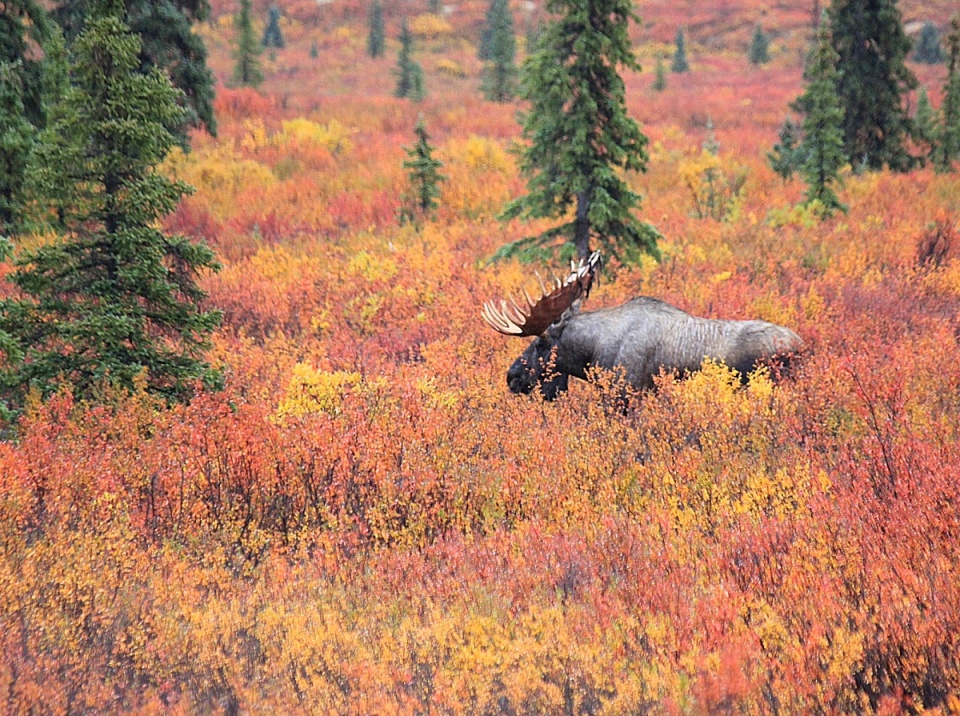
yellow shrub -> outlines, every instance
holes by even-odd
[[[276,146],[299,146],[310,145],[323,147],[334,154],[341,154],[349,152],[352,148],[352,142],[348,139],[352,131],[335,120],[331,120],[326,126],[318,124],[302,118],[282,122],[282,131],[271,139]]]
[[[388,280],[397,274],[399,270],[397,263],[388,257],[380,256],[375,256],[368,252],[361,250],[354,255],[346,266],[347,273],[352,276],[359,276],[369,282],[382,281]]]
[[[358,386],[362,380],[360,374],[355,372],[336,371],[330,372],[317,370],[305,363],[298,363],[294,369],[284,397],[277,408],[276,417],[281,420],[288,417],[300,417],[310,414],[323,412],[337,414],[341,410],[343,394]]]
[[[234,198],[236,194],[253,186],[270,187],[277,181],[270,169],[257,161],[241,157],[231,145],[224,143],[207,150],[198,150],[187,154],[178,149],[171,150],[161,168],[164,173],[195,187],[198,196],[219,215],[235,212]]]
[[[442,58],[437,62],[436,67],[437,71],[441,74],[453,77],[466,77],[467,73],[459,64],[447,58]]]
[[[722,158],[704,149],[698,156],[690,157],[680,163],[678,169],[681,181],[688,189],[693,200],[694,215],[698,218],[735,219],[740,209],[740,194],[747,177],[747,167],[732,162],[729,158]]]
[[[269,146],[269,138],[264,123],[259,119],[247,119],[243,121],[244,135],[240,143],[241,147],[246,150],[251,152],[255,152],[264,147]]]
[[[505,150],[498,144],[492,140],[474,135],[472,135],[465,141],[451,142],[447,150],[451,158],[451,162],[461,162],[473,170],[495,171],[506,174],[512,171],[512,160]]]
[[[779,395],[767,370],[757,370],[744,390],[736,373],[722,365],[707,361],[702,370],[681,381],[668,379],[662,387],[659,410],[671,413],[671,429],[651,441],[651,450],[655,460],[635,474],[647,487],[644,499],[665,507],[678,529],[708,532],[739,519],[742,515],[783,517],[803,509],[810,495],[818,489],[819,477],[806,465],[783,466],[762,458],[772,452],[771,429],[777,423]]]
[[[256,152],[269,147],[297,149],[318,147],[325,149],[332,154],[343,154],[352,150],[352,142],[348,139],[352,131],[334,119],[325,126],[303,118],[282,121],[282,131],[269,135],[262,121],[258,119],[246,120],[244,125],[245,134],[241,142],[241,148],[251,152]]]
[[[409,24],[409,30],[414,37],[422,39],[437,39],[442,37],[446,37],[452,34],[453,29],[449,22],[438,15],[429,13],[424,13],[414,18]]]

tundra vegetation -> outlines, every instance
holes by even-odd
[[[777,383],[761,370],[744,387],[730,369],[713,363],[682,381],[665,375],[623,415],[602,398],[616,386],[577,380],[553,403],[510,393],[502,378],[519,347],[482,324],[482,302],[528,288],[533,266],[485,260],[509,240],[549,229],[554,220],[501,223],[496,216],[526,188],[511,147],[522,138],[515,103],[485,101],[476,47],[489,2],[464,0],[448,15],[428,14],[428,3],[384,0],[385,58],[372,60],[366,48],[370,2],[280,0],[285,47],[261,59],[261,89],[232,85],[236,3],[214,0],[209,21],[195,26],[216,79],[217,137],[195,131],[189,152],[170,150],[161,173],[196,189],[160,220],[164,234],[208,242],[223,268],[197,276],[205,310],[224,312],[204,358],[223,375],[224,387],[169,406],[135,376],[125,390],[106,385],[89,396],[29,394],[18,422],[5,424],[0,453],[0,710],[9,713],[419,713],[454,714],[950,713],[960,707],[960,263],[960,175],[926,166],[842,172],[834,189],[847,210],[825,218],[804,203],[805,181],[776,174],[766,161],[791,102],[804,91],[803,63],[812,37],[809,3],[640,3],[629,33],[643,71],[623,70],[626,108],[648,138],[646,172],[624,172],[623,179],[643,200],[638,218],[658,227],[661,260],[605,266],[588,307],[612,307],[644,294],[708,318],[760,318],[796,331],[808,348],[793,377]],[[400,199],[409,189],[406,150],[421,112],[445,178],[431,219],[400,225]],[[399,27],[406,14],[430,92],[420,103],[393,96]],[[692,68],[651,92],[656,58],[671,52],[677,26],[686,28]],[[915,63],[905,60],[942,119],[948,65]],[[905,27],[945,21],[955,2],[900,2]],[[758,70],[745,55],[761,9],[771,60]],[[512,2],[517,29],[541,26],[540,8]],[[14,257],[49,244],[50,236],[23,232],[12,246]],[[697,201],[727,186],[721,216],[696,212]],[[721,149],[702,151],[709,117]],[[259,39],[266,7],[255,3],[252,23]],[[16,68],[2,75],[13,108]],[[3,281],[3,298],[21,298],[14,283]]]

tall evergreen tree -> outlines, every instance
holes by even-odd
[[[941,119],[934,157],[934,163],[938,172],[952,171],[953,163],[960,159],[960,15],[954,15],[951,20],[949,33],[946,38],[947,54],[947,77],[941,109]]]
[[[236,41],[236,47],[234,53],[235,65],[233,79],[238,85],[256,87],[264,80],[260,67],[259,56],[261,52],[261,45],[256,39],[253,28],[251,13],[251,0],[240,0],[239,11],[234,20],[237,32]]]
[[[683,73],[689,71],[689,66],[686,53],[686,48],[685,33],[682,27],[678,27],[675,38],[675,49],[672,62],[671,69],[674,73]]]
[[[264,47],[269,48],[281,49],[285,47],[285,43],[280,26],[281,10],[278,6],[274,5],[268,9],[268,20],[261,42]]]
[[[523,152],[520,165],[530,192],[508,204],[501,217],[570,219],[542,234],[513,242],[497,252],[498,257],[518,254],[529,259],[553,251],[558,240],[573,242],[573,254],[587,258],[594,240],[608,253],[627,261],[637,260],[642,252],[658,256],[656,229],[640,222],[632,213],[641,201],[618,174],[618,170],[645,171],[647,138],[626,111],[623,81],[617,70],[621,67],[639,71],[627,31],[630,20],[638,21],[631,0],[548,0],[546,9],[556,17],[546,26],[536,52],[525,61],[521,73],[521,96],[531,104],[523,119],[523,135],[530,143]]]
[[[43,54],[40,50],[49,38],[50,28],[45,11],[36,0],[4,0],[0,5],[0,237],[15,235],[21,230],[22,187],[33,136],[46,122],[42,96],[42,65],[38,58]]]
[[[516,81],[517,71],[515,62],[516,50],[513,19],[507,0],[493,0],[492,6],[495,10],[490,19],[491,25],[489,61],[484,69],[482,89],[487,99],[497,102],[506,102],[512,99],[516,91]]]
[[[531,16],[528,20],[524,37],[525,51],[528,56],[535,52],[543,30],[542,23],[537,19]]]
[[[400,47],[395,74],[397,78],[397,83],[394,94],[399,98],[409,98],[415,101],[421,100],[425,95],[425,91],[422,67],[412,58],[413,40],[405,18],[401,23],[400,39]]]
[[[923,24],[914,54],[915,61],[926,64],[938,64],[943,62],[945,58],[940,42],[939,34],[935,26],[932,22],[928,21]]]
[[[23,92],[23,80],[17,64],[0,61],[0,239],[18,234],[21,228],[22,208],[24,204],[23,189],[24,178],[35,129],[27,119],[22,98]]]
[[[68,117],[71,110],[63,99],[71,88],[69,61],[64,35],[58,26],[54,25],[46,42],[42,76],[42,96],[48,126],[69,126]],[[28,174],[32,175],[32,183],[36,186],[38,177],[42,177],[44,203],[51,214],[45,218],[55,232],[65,231],[65,220],[74,190],[70,177],[54,164],[32,161],[28,169]],[[42,156],[55,156],[70,157],[71,161],[81,161],[80,157],[74,157],[69,153],[70,137],[47,131],[42,136]]]
[[[666,89],[667,85],[666,69],[662,57],[658,55],[655,70],[655,79],[652,88],[657,92],[661,92]]]
[[[924,153],[920,156],[923,162],[934,153],[938,134],[937,118],[931,104],[925,87],[921,87],[918,95],[916,112],[914,117],[915,133],[915,138],[918,144],[924,148]]]
[[[141,43],[137,70],[148,74],[155,66],[166,71],[172,82],[183,94],[179,100],[185,111],[176,135],[180,144],[186,147],[188,128],[203,127],[212,134],[216,134],[216,123],[213,105],[215,80],[207,64],[207,51],[201,36],[193,31],[193,26],[210,18],[209,0],[124,0],[126,12],[124,18],[131,31],[138,35]],[[58,0],[51,16],[62,29],[69,45],[81,32],[94,4],[100,0]]]
[[[21,254],[11,277],[23,298],[5,300],[0,307],[0,331],[18,341],[18,349],[5,351],[6,361],[0,372],[0,389],[9,406],[18,407],[32,386],[47,394],[65,380],[79,397],[90,398],[105,380],[129,388],[142,377],[148,389],[174,400],[188,395],[194,381],[218,378],[201,356],[220,314],[201,310],[204,294],[196,284],[197,273],[217,266],[211,249],[178,236],[167,236],[157,227],[160,219],[173,210],[189,187],[165,178],[156,168],[177,141],[173,133],[183,122],[179,93],[158,68],[147,74],[138,73],[140,41],[125,27],[121,2],[106,0],[97,7],[73,47],[72,82],[55,119],[42,133],[34,157],[36,171],[29,174],[38,201],[67,185],[69,205],[60,196],[65,232],[57,239]]]
[[[385,30],[382,5],[380,0],[373,0],[371,7],[369,18],[369,27],[367,43],[367,51],[371,58],[375,58],[383,56],[385,48]]]
[[[895,0],[833,0],[829,14],[834,46],[837,53],[837,88],[844,110],[844,151],[854,169],[879,169],[886,166],[899,171],[906,171],[917,163],[908,153],[907,141],[912,133],[912,124],[903,100],[903,94],[918,85],[916,78],[904,63],[912,44],[902,28],[901,16]]]
[[[426,98],[426,88],[424,72],[421,65],[417,62],[412,62],[410,69],[410,88],[406,97],[415,102],[419,102]]]
[[[833,187],[840,183],[840,171],[846,162],[843,150],[843,125],[844,111],[837,94],[838,72],[836,68],[837,54],[833,47],[828,21],[824,19],[818,32],[818,40],[807,71],[808,83],[805,92],[797,104],[805,109],[806,113],[803,124],[804,134],[800,149],[803,159],[801,170],[808,186],[804,203],[818,202],[826,214],[830,215],[838,209],[845,210]]]
[[[770,60],[769,53],[769,39],[759,23],[756,23],[748,51],[748,58],[750,63],[754,65],[766,64]]]
[[[787,117],[784,121],[779,132],[779,141],[767,155],[768,161],[773,169],[785,182],[790,180],[803,163],[802,151],[800,145],[802,137],[802,132],[800,127],[791,117]]]
[[[415,127],[416,144],[405,150],[409,158],[402,163],[407,168],[411,191],[405,198],[404,205],[401,211],[401,221],[409,220],[416,221],[430,216],[437,207],[440,194],[440,185],[444,178],[440,171],[443,164],[433,156],[434,148],[430,145],[425,120],[421,114]]]
[[[483,61],[487,61],[491,59],[492,53],[492,39],[496,22],[497,15],[500,11],[498,4],[501,0],[491,0],[486,11],[484,24],[482,28],[479,42],[477,50],[477,58]]]
[[[27,120],[36,128],[42,128],[44,117],[41,96],[41,62],[37,59],[41,53],[36,51],[44,44],[49,34],[49,24],[43,7],[35,0],[4,0],[0,9],[0,62],[8,65],[7,72],[17,75],[20,87],[19,91]],[[8,77],[8,81],[14,81],[12,77]]]

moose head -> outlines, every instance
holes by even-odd
[[[556,278],[550,291],[540,280],[541,296],[535,302],[524,289],[523,294],[523,306],[511,297],[509,301],[502,299],[498,303],[486,302],[481,315],[488,325],[503,335],[536,338],[507,371],[507,385],[513,393],[529,394],[538,383],[544,398],[554,400],[560,392],[566,390],[570,373],[564,372],[558,364],[559,355],[557,350],[567,319],[577,310],[579,301],[588,296],[600,265],[600,252],[594,252],[588,259],[572,262],[569,275],[563,280]]]

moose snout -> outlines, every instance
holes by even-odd
[[[525,365],[522,361],[518,360],[510,367],[507,373],[507,384],[510,391],[515,394],[529,394],[534,386],[534,381],[531,376],[529,367]]]

